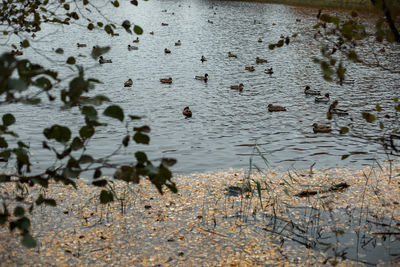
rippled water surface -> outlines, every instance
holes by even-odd
[[[317,9],[247,2],[205,1],[168,1],[152,0],[131,8],[128,0],[119,8],[106,10],[104,14],[119,23],[126,17],[144,28],[137,51],[128,51],[126,47],[136,38],[118,29],[120,36],[110,37],[101,32],[88,32],[85,27],[60,28],[53,34],[40,33],[34,46],[45,49],[63,47],[66,55],[54,57],[53,52],[46,53],[54,62],[45,60],[31,49],[26,50],[25,55],[66,73],[71,72],[56,61],[67,56],[81,54],[87,57],[77,57],[77,63],[90,67],[86,72],[87,77],[95,77],[104,82],[97,86],[94,93],[107,95],[127,113],[142,116],[141,124],[148,124],[152,129],[150,145],[135,148],[148,152],[150,158],[175,157],[179,163],[172,169],[176,172],[187,173],[230,168],[242,168],[248,166],[253,144],[259,144],[270,164],[278,169],[305,168],[316,162],[316,167],[354,166],[369,165],[374,158],[384,159],[379,145],[334,133],[324,134],[313,134],[312,123],[331,123],[334,128],[339,129],[336,125],[326,119],[328,105],[315,103],[313,97],[306,97],[303,92],[304,85],[330,93],[332,99],[339,99],[341,107],[349,109],[350,117],[358,118],[361,111],[373,108],[376,103],[390,104],[391,100],[400,90],[400,76],[382,70],[354,65],[348,66],[351,81],[342,86],[324,81],[318,65],[312,63],[312,57],[320,54],[319,49],[310,30],[316,22]],[[55,105],[43,103],[38,109],[17,105],[11,106],[12,110],[24,124],[19,130],[25,130],[33,148],[39,148],[34,156],[36,161],[47,161],[48,155],[41,149],[42,129],[60,120],[59,124],[74,125],[74,121],[81,120],[78,109],[57,114]],[[91,144],[90,150],[98,156],[110,153],[122,140],[125,129],[123,125],[113,122],[99,134]],[[112,45],[112,50],[104,57],[112,59],[113,63],[100,65],[89,56],[93,45]],[[268,44],[278,41],[281,35],[290,36],[296,32],[300,33],[289,45],[272,51],[268,49]],[[270,113],[266,107],[271,103],[287,106],[288,112]],[[133,159],[132,151],[125,151],[115,159],[123,163]],[[394,64],[398,64],[399,46],[388,44],[387,50],[394,54]],[[184,106],[190,106],[194,116],[186,120],[181,113]],[[194,75],[210,74],[208,83],[195,80]],[[230,85],[244,83],[244,92],[229,90]],[[172,85],[160,84],[159,78],[173,77]],[[122,83],[131,77],[134,82],[133,88],[124,88]],[[268,64],[255,64],[256,56],[268,59]],[[256,70],[252,72],[244,71],[244,65],[254,65]],[[264,68],[274,68],[274,75],[264,74]],[[76,42],[89,44],[87,48],[76,48]],[[228,50],[238,55],[237,59],[227,57]],[[349,158],[341,162],[342,154],[354,154]],[[349,121],[348,117],[337,121],[343,125]],[[350,11],[331,11],[337,14],[348,14]],[[169,48],[173,53],[164,55],[164,48]],[[203,54],[208,60],[203,63],[199,60]],[[182,46],[173,45],[177,40],[181,40]],[[257,42],[260,37],[264,42]]]

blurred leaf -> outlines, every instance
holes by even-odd
[[[36,79],[34,83],[34,85],[38,87],[43,89],[44,91],[48,91],[52,88],[52,84],[49,79],[48,79],[44,77],[39,77],[41,78]]]
[[[135,183],[133,184],[138,184],[140,179],[139,180],[139,176],[136,171],[134,167],[124,165],[119,168],[118,168],[114,174],[114,178],[117,179],[122,180],[129,183],[130,182]]]
[[[124,115],[123,111],[120,107],[116,105],[113,105],[106,108],[103,114],[106,116],[114,118],[120,120],[122,122],[124,119]]]
[[[83,140],[85,140],[89,138],[93,135],[95,131],[93,127],[86,126],[84,126],[82,127],[81,128],[79,132],[80,136]]]
[[[135,154],[135,156],[138,162],[143,163],[147,162],[148,160],[147,156],[144,152],[138,151]]]
[[[119,7],[119,2],[116,0],[113,2],[111,3],[115,6],[113,7]]]
[[[110,46],[103,47],[95,46],[94,46],[92,50],[91,55],[93,59],[98,59],[98,57],[106,53],[110,50]]]
[[[14,210],[14,216],[19,217],[20,217],[24,216],[25,212],[25,209],[23,207],[19,206],[17,206]]]
[[[93,175],[93,179],[97,179],[97,178],[101,177],[102,173],[100,168],[97,168],[94,173]]]
[[[80,150],[82,148],[83,148],[84,145],[82,141],[79,137],[75,137],[72,142],[71,144],[71,148],[73,151]]]
[[[384,126],[382,122],[379,122],[379,125],[380,129],[384,129]]]
[[[376,119],[374,115],[367,112],[362,112],[362,117],[369,123],[371,123],[375,121]]]
[[[380,105],[378,104],[376,104],[376,110],[379,112],[383,111],[382,110]]]
[[[54,139],[58,142],[63,143],[65,143],[69,141],[71,137],[71,132],[69,128],[59,125],[54,125],[50,128],[46,128],[43,132],[47,139]]]
[[[102,190],[100,194],[100,203],[102,204],[106,204],[112,202],[113,202],[114,198],[112,192],[110,192],[106,190]]]
[[[142,134],[141,132],[137,132],[134,136],[133,138],[136,143],[143,144],[149,144],[150,140],[150,138],[146,135]]]
[[[24,234],[22,238],[22,241],[21,241],[24,246],[28,248],[33,248],[37,246],[37,243],[30,234],[26,233],[28,234]]]
[[[169,167],[171,167],[177,163],[177,160],[172,158],[162,158],[161,162],[164,166]]]
[[[26,48],[30,46],[30,45],[29,41],[25,39],[26,40],[24,40],[20,43],[21,45],[21,47]]]
[[[347,127],[342,127],[339,132],[341,134],[345,134],[349,132],[349,128]]]
[[[104,180],[100,180],[94,181],[92,183],[94,186],[103,187],[107,185],[108,183],[108,181],[103,179]]]
[[[122,23],[122,26],[128,33],[132,34],[131,28],[130,30],[131,25],[130,21],[126,20]]]
[[[88,120],[93,121],[97,120],[97,118],[98,118],[96,109],[92,106],[84,106],[81,111],[84,116],[85,114],[85,116]]]
[[[55,53],[59,54],[63,54],[64,52],[65,51],[61,48],[57,48],[55,51]]]
[[[136,25],[135,25],[133,29],[133,30],[137,35],[141,35],[143,32],[143,30],[140,26]]]
[[[4,138],[0,136],[0,148],[8,148],[8,144],[6,140]]]
[[[122,143],[126,148],[129,144],[130,138],[130,135],[126,135],[123,139]]]
[[[354,62],[358,62],[358,57],[357,53],[353,50],[350,50],[348,53],[347,57],[352,61]]]
[[[87,27],[89,30],[93,30],[94,28],[94,27],[93,23],[89,23]]]
[[[80,164],[93,163],[94,161],[93,157],[89,155],[85,154],[83,154],[78,161],[79,161]]]
[[[3,125],[7,127],[15,123],[15,118],[12,114],[8,113],[4,115],[3,115],[2,119],[3,123]]]
[[[75,58],[71,56],[71,57],[68,58],[66,62],[68,64],[72,65],[76,63],[76,62]]]
[[[341,160],[343,160],[349,157],[351,155],[345,154],[347,155],[342,155]]]

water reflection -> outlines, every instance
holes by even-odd
[[[375,69],[358,67],[354,65],[349,69],[353,79],[342,86],[325,82],[321,76],[318,66],[312,63],[312,57],[319,54],[318,46],[313,40],[309,29],[315,24],[317,9],[257,3],[222,1],[193,1],[152,1],[140,3],[133,14],[125,6],[130,2],[122,3],[116,14],[114,9],[105,10],[105,14],[117,21],[130,17],[145,29],[135,51],[128,51],[127,46],[137,37],[124,34],[111,38],[101,33],[89,33],[80,27],[60,29],[57,33],[48,35],[37,44],[43,48],[63,47],[66,55],[82,54],[86,57],[78,57],[78,65],[95,66],[87,71],[87,76],[98,78],[105,83],[98,86],[96,92],[107,95],[125,109],[126,113],[143,116],[143,124],[151,125],[151,145],[135,147],[150,154],[150,158],[173,157],[179,159],[174,171],[187,173],[218,169],[247,167],[252,149],[250,145],[256,143],[261,144],[271,165],[280,168],[306,168],[316,161],[316,167],[355,166],[370,164],[370,158],[379,157],[380,146],[348,136],[339,136],[333,133],[325,134],[313,134],[312,127],[313,122],[326,123],[327,104],[314,103],[314,97],[305,97],[303,91],[305,85],[329,93],[332,99],[338,99],[342,108],[349,109],[350,117],[356,118],[361,110],[372,109],[377,102],[389,104],[393,95],[399,90],[399,76]],[[46,111],[53,106],[44,104],[39,109],[16,106],[13,110],[21,121],[33,148],[41,149],[34,155],[37,161],[46,160],[48,155],[41,150],[42,135],[40,129],[60,120],[65,124],[74,124],[79,117],[79,112],[54,114]],[[119,123],[111,123],[109,128],[102,129],[90,148],[94,154],[103,155],[110,153],[122,139],[124,129]],[[92,45],[112,45],[112,50],[107,54],[107,58],[112,58],[113,64],[100,65],[89,57]],[[288,45],[272,52],[267,45],[277,41],[281,35],[289,36],[297,32],[302,33]],[[283,113],[268,113],[267,106],[271,103],[287,106],[288,111]],[[185,119],[181,113],[184,106],[189,106],[193,113],[193,118]],[[125,162],[132,157],[132,153],[127,151],[115,159],[120,162]],[[209,74],[208,83],[196,81],[193,76]],[[240,92],[229,89],[230,85],[244,83],[244,90]],[[47,62],[49,66],[68,72],[61,63]],[[159,79],[165,77],[173,77],[173,84],[160,84]],[[122,83],[129,78],[133,79],[133,88],[124,88]],[[255,64],[255,57],[267,58],[269,63]],[[244,65],[254,65],[256,70],[252,72],[244,71]],[[76,48],[76,42],[88,43],[88,48]],[[353,154],[346,162],[339,159],[342,154]],[[399,54],[398,47],[390,45],[389,52]],[[272,66],[274,71],[272,75],[265,74],[264,70]],[[226,55],[230,50],[238,58],[230,58]],[[203,54],[208,60],[203,63],[199,60]],[[171,49],[171,54],[164,54],[164,48]],[[174,45],[177,40],[181,40],[181,46]],[[341,15],[345,11],[334,11]],[[36,54],[32,54],[31,59],[35,59]]]

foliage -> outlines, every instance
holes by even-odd
[[[56,201],[41,194],[37,198],[32,200],[27,197],[30,188],[36,185],[44,189],[49,187],[54,182],[77,188],[77,179],[89,173],[93,173],[93,186],[102,187],[100,202],[106,204],[118,198],[109,185],[110,181],[106,178],[102,178],[102,174],[105,170],[114,172],[114,178],[135,184],[139,183],[140,178],[147,177],[162,195],[164,186],[174,192],[178,192],[175,183],[171,180],[172,174],[168,168],[177,161],[173,159],[162,159],[158,166],[153,165],[144,152],[137,151],[131,163],[120,166],[112,163],[112,157],[122,149],[127,149],[132,141],[139,144],[149,144],[149,126],[131,127],[131,123],[137,121],[139,117],[131,115],[126,116],[122,108],[114,104],[108,105],[101,115],[98,111],[101,105],[111,101],[105,95],[97,95],[90,98],[86,96],[101,81],[85,77],[83,66],[76,66],[77,74],[70,80],[67,88],[57,91],[54,87],[64,81],[56,70],[49,69],[25,59],[19,60],[10,53],[4,53],[0,58],[0,105],[6,106],[17,103],[29,105],[38,105],[46,99],[51,102],[56,103],[64,109],[79,109],[85,122],[75,131],[60,122],[44,129],[42,147],[53,154],[54,161],[38,173],[31,174],[35,163],[31,160],[31,149],[28,143],[19,137],[17,120],[12,113],[3,114],[0,126],[0,162],[4,166],[13,166],[12,171],[0,173],[0,180],[2,204],[0,211],[0,225],[9,227],[10,231],[19,230],[22,240],[22,244],[29,248],[36,246],[36,241],[32,236],[29,215],[39,205],[56,206]],[[88,0],[78,1],[36,1],[21,0],[17,1],[3,1],[0,8],[0,28],[5,36],[14,34],[23,39],[20,44],[22,49],[29,47],[32,40],[27,34],[39,32],[43,25],[71,25],[80,20],[88,20],[87,30],[103,30],[108,34],[112,35],[117,27],[112,23],[94,22],[83,13],[82,8],[91,9],[101,14],[100,10]],[[87,148],[89,143],[95,136],[99,129],[106,127],[107,123],[100,119],[114,119],[120,122],[122,127],[126,127],[126,134],[121,139],[121,143],[112,154],[101,157],[89,154]],[[121,24],[128,34],[141,34],[143,31],[140,26],[132,24],[127,20]],[[93,59],[109,51],[109,47],[95,47],[91,50]],[[72,66],[76,63],[74,57],[70,57],[64,62]],[[111,1],[113,7],[119,7],[119,1]],[[55,52],[63,55],[63,49],[59,48]],[[134,5],[138,5],[138,1],[130,1]],[[17,49],[16,45],[12,44],[13,49]]]

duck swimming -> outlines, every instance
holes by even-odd
[[[311,90],[310,86],[306,86],[304,90],[304,93],[307,95],[321,95],[321,92],[316,90]]]
[[[259,43],[263,42],[261,38],[259,38],[258,41]]]
[[[138,50],[139,48],[136,46],[134,46],[128,45],[128,50],[130,51],[134,50]]]
[[[244,87],[243,83],[238,84],[240,85],[232,85],[231,84],[230,89],[242,91],[243,89],[243,85]]]
[[[108,63],[112,63],[112,60],[110,59],[104,59],[101,55],[99,58],[99,63],[101,64]]]
[[[172,78],[170,77],[168,78],[161,78],[160,81],[161,83],[165,83],[170,84],[172,83]]]
[[[207,61],[207,60],[204,56],[203,54],[201,57],[201,62]]]
[[[208,74],[207,73],[203,76],[195,76],[196,81],[197,80],[201,80],[205,82],[209,81],[208,80]]]
[[[87,45],[82,43],[81,45],[81,43],[77,43],[77,46],[78,48],[87,47]]]
[[[333,114],[339,116],[345,116],[350,114],[345,110],[337,108],[336,107],[338,104],[338,100],[336,100],[330,105],[329,109],[329,113],[333,115]]]
[[[181,45],[181,41],[179,39],[176,43],[175,41],[175,46],[180,46]]]
[[[192,112],[188,106],[184,108],[182,112],[183,115],[187,118],[192,117]]]
[[[331,132],[331,127],[328,125],[319,125],[316,123],[315,123],[311,126],[313,126],[313,132],[316,133],[327,133]]]
[[[237,55],[233,54],[229,51],[228,53],[228,57],[237,58]]]
[[[257,57],[256,58],[256,63],[258,64],[267,63],[268,61],[268,60]]]
[[[270,69],[266,69],[263,71],[267,74],[271,75],[275,72],[273,72],[273,68],[268,68]]]
[[[139,37],[137,37],[134,41],[133,39],[133,43],[139,43]]]
[[[268,111],[271,112],[276,112],[287,111],[287,109],[285,107],[271,104],[269,104],[268,107]]]
[[[255,71],[255,70],[254,66],[245,66],[245,70],[247,70],[251,72]]]
[[[329,93],[327,93],[323,96],[319,97],[315,97],[315,102],[325,103],[329,102],[330,98],[329,97]]]
[[[132,87],[133,83],[132,79],[130,79],[124,83],[124,87]]]
[[[164,51],[166,54],[170,54],[171,52],[169,49],[165,48]]]

